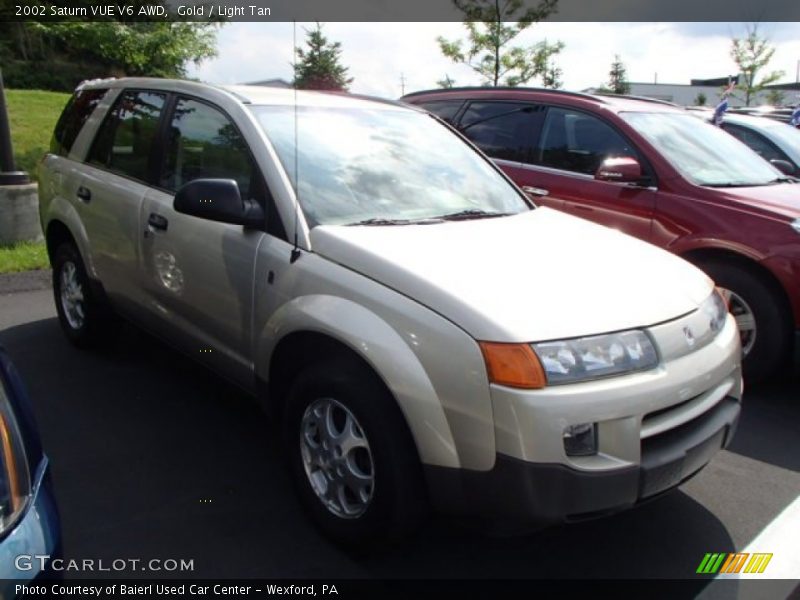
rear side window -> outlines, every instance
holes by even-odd
[[[148,173],[153,144],[157,134],[159,120],[166,98],[165,94],[143,91],[125,91],[120,96],[101,127],[98,133],[89,156],[89,162],[130,177],[144,181],[148,181]]]
[[[159,186],[172,191],[193,180],[203,178],[234,179],[238,185],[243,199],[256,195],[263,197],[251,183],[256,172],[247,144],[231,120],[217,109],[198,101],[181,98],[177,103],[167,134],[165,157]]]
[[[501,102],[472,102],[460,120],[460,131],[488,155],[494,158],[520,162],[529,162],[532,146],[541,124],[543,112],[541,107],[525,103]]]
[[[74,142],[82,128],[106,93],[106,89],[78,90],[69,100],[56,125],[50,148],[51,153],[63,156],[67,156]]]
[[[455,117],[464,102],[460,100],[451,101],[433,101],[416,104],[420,107],[436,115],[448,123],[453,124],[455,119]]]
[[[537,162],[541,165],[563,170],[593,175],[604,160],[610,157],[630,157],[640,159],[634,147],[610,126],[594,116],[581,112],[561,108],[551,107],[548,111],[537,151]]]

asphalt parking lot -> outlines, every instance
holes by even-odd
[[[518,537],[491,537],[450,521],[434,518],[410,544],[395,551],[352,557],[321,538],[303,516],[282,467],[273,427],[248,397],[146,335],[126,327],[115,347],[102,354],[73,350],[59,330],[50,290],[34,284],[0,295],[0,342],[7,348],[29,388],[52,469],[62,517],[66,558],[181,558],[194,560],[194,571],[183,576],[210,578],[269,577],[296,578],[502,578],[555,577],[692,578],[705,552],[743,549],[800,494],[800,378],[747,389],[742,420],[733,446],[675,494],[620,515]],[[698,591],[708,582],[698,579]]]

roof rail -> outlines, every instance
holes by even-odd
[[[420,95],[440,92],[463,91],[527,91],[542,92],[581,98],[588,99],[605,103],[605,100],[597,95],[550,88],[542,88],[518,86],[517,87],[505,86],[463,86],[465,87],[442,88],[416,91],[403,96],[403,99]]]
[[[681,108],[683,107],[675,103],[668,101],[650,97],[630,94],[618,94],[603,92],[604,93],[598,92],[594,95],[599,96],[613,98],[620,98],[629,99],[665,105]]]
[[[344,95],[353,98],[365,100],[383,104],[391,105],[408,109],[408,105],[400,101],[366,94],[360,94],[343,91],[329,90],[310,90],[336,95]],[[417,108],[416,106],[411,108]]]
[[[99,78],[83,80],[77,85],[74,91],[78,91],[82,90],[85,86],[90,85],[101,84],[114,81],[118,78],[114,77],[109,77],[107,78]]]

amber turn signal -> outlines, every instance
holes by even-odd
[[[478,342],[484,357],[490,382],[495,384],[518,388],[531,389],[543,388],[546,384],[546,376],[539,360],[532,348],[527,344],[519,344],[484,342]]]

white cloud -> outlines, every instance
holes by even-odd
[[[605,82],[615,53],[621,56],[631,81],[652,82],[656,76],[661,83],[688,83],[691,78],[719,77],[737,72],[729,53],[731,35],[741,35],[745,25],[733,23],[572,23],[549,22],[536,25],[520,35],[514,43],[529,44],[545,38],[564,41],[566,46],[557,61],[564,73],[565,89],[581,89]],[[479,85],[481,79],[464,66],[454,64],[441,55],[435,37],[457,38],[464,34],[461,23],[327,23],[324,27],[328,39],[342,43],[342,59],[354,80],[352,92],[395,98],[401,95],[401,73],[406,81],[406,92],[433,87],[446,73],[460,85]],[[290,81],[292,74],[292,23],[230,23],[220,31],[217,58],[190,69],[190,75],[214,83],[235,83],[279,77]],[[761,25],[761,30],[772,38],[777,49],[770,68],[785,71],[785,81],[794,81],[800,50],[796,24],[770,23]],[[304,43],[306,24],[297,24],[298,44]]]

